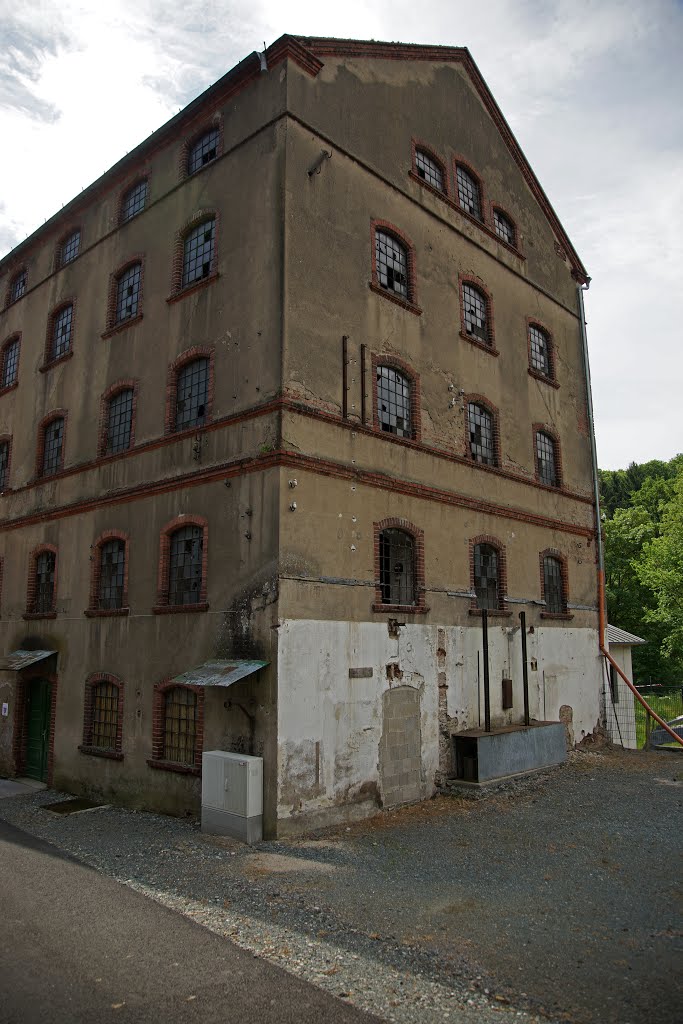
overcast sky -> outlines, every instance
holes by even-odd
[[[681,322],[683,318],[683,0],[410,0],[346,0],[336,7],[309,0],[110,0],[0,0],[0,257],[248,53],[286,33],[468,46],[593,280],[586,299],[599,461],[602,468],[621,468],[633,460],[668,459],[683,449]]]

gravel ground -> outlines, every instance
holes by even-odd
[[[443,797],[346,827],[251,847],[201,834],[194,822],[108,807],[62,818],[45,809],[65,795],[48,790],[0,801],[1,818],[70,852],[78,858],[343,999],[396,1024],[434,1024],[448,1020],[482,1024],[504,1020],[634,1024],[656,1018],[660,1024],[678,1021],[676,990],[682,935],[676,889],[680,873],[680,810],[683,793],[681,760],[673,754],[573,753],[567,765],[502,789],[477,802]]]

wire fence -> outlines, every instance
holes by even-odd
[[[609,739],[614,743],[628,749],[653,749],[679,746],[641,704],[612,667],[605,662],[603,695],[606,726]],[[669,684],[649,684],[635,687],[653,711],[657,713],[672,729],[675,733],[683,738],[683,683]]]

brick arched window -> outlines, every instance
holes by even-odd
[[[92,549],[92,567],[89,610],[85,614],[92,615],[120,615],[128,613],[128,579],[129,557],[129,537],[120,531],[108,531],[99,537]]]
[[[371,224],[372,248],[372,275],[370,286],[374,291],[388,298],[414,313],[420,314],[421,310],[417,305],[416,263],[414,247],[406,235],[393,225],[385,221],[373,220]]]
[[[555,369],[555,356],[552,336],[548,329],[536,321],[527,320],[527,332],[529,367],[529,373],[533,376],[557,387]]]
[[[14,273],[10,279],[7,292],[5,305],[8,306],[16,301],[24,295],[27,289],[28,281],[28,273],[25,266]]]
[[[212,210],[199,210],[193,216],[176,235],[173,261],[171,294],[166,301],[172,302],[181,299],[187,292],[192,291],[217,277],[217,254],[218,214]]]
[[[214,387],[214,349],[195,347],[182,355],[170,365],[168,373],[166,423],[166,432],[172,432],[200,428],[210,421]]]
[[[119,218],[121,223],[125,223],[133,218],[145,208],[147,202],[149,185],[149,180],[145,177],[135,182],[127,188],[126,188],[121,197]]]
[[[21,334],[15,334],[10,337],[4,342],[0,351],[0,392],[5,391],[17,386],[18,382],[18,373],[21,342]]]
[[[185,142],[181,152],[181,176],[191,176],[213,162],[221,155],[223,146],[223,125],[222,118],[217,118],[213,124],[205,127],[199,132]]]
[[[412,147],[412,176],[444,196],[448,194],[448,183],[446,170],[443,161],[426,145],[413,140]]]
[[[29,573],[27,585],[27,600],[25,618],[53,618],[56,614],[57,562],[57,549],[52,545],[42,545],[34,550],[31,554],[29,562]]]
[[[455,166],[455,190],[457,205],[464,212],[480,222],[484,223],[484,199],[482,182],[471,167],[456,159]]]
[[[0,493],[9,488],[9,482],[12,446],[12,435],[0,436]]]
[[[495,337],[492,300],[489,293],[480,282],[460,276],[460,291],[461,335],[469,341],[496,355],[498,354],[495,344]]]
[[[515,224],[511,217],[498,207],[494,206],[492,211],[494,232],[499,239],[511,247],[517,249],[517,229]]]
[[[135,261],[129,265],[116,276],[115,283],[113,318],[114,324],[120,324],[140,315],[141,307],[142,275],[142,261]]]
[[[419,440],[421,433],[420,383],[419,376],[403,359],[387,354],[378,355],[372,354],[374,424],[376,429],[400,437]]]
[[[50,415],[39,424],[38,431],[38,444],[36,460],[36,477],[50,477],[61,471],[63,467],[66,424],[66,413],[59,411]]]
[[[75,318],[75,305],[73,301],[68,301],[55,308],[48,319],[44,368],[49,367],[54,363],[67,358],[72,354]]]
[[[424,532],[405,520],[392,517],[374,525],[375,544],[376,600],[373,608],[377,611],[397,609],[418,612],[426,611],[425,603],[424,556]]]
[[[534,424],[534,455],[537,480],[546,486],[561,487],[561,463],[559,445],[557,439],[548,428],[540,429]]]
[[[98,454],[102,456],[125,452],[133,447],[135,435],[135,418],[137,399],[137,382],[133,380],[118,382],[106,391],[102,397],[99,435]]]
[[[507,588],[507,579],[505,553],[503,546],[496,538],[487,536],[474,537],[470,542],[470,584],[474,597],[472,607],[472,612],[484,609],[495,612],[505,612],[505,600]]]
[[[170,679],[156,685],[154,689],[153,724],[153,757],[147,762],[151,767],[191,774],[200,774],[203,743],[203,717],[204,691],[202,687],[190,685],[178,685]]]
[[[64,266],[76,259],[80,252],[81,242],[81,232],[80,228],[75,228],[62,238],[58,244],[55,256],[55,267],[59,268]]]
[[[158,584],[158,601],[154,609],[156,613],[174,611],[203,611],[207,610],[208,523],[202,516],[179,516],[162,531],[160,542],[160,558]]]
[[[545,607],[541,615],[548,618],[556,617],[571,618],[572,616],[568,614],[568,580],[567,561],[564,555],[553,549],[547,549],[539,555],[540,563],[541,591]]]
[[[499,466],[499,433],[497,412],[494,408],[478,396],[468,396],[466,408],[466,413],[468,456],[474,461],[484,465]]]
[[[120,678],[110,674],[97,673],[88,677],[85,684],[83,742],[79,749],[85,753],[117,760],[123,759],[122,746],[124,684]]]

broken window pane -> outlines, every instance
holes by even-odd
[[[530,360],[532,369],[549,378],[551,377],[551,370],[549,350],[550,344],[546,332],[536,325],[532,324],[529,328],[530,348]]]
[[[468,336],[473,337],[489,345],[491,344],[489,335],[488,314],[488,303],[485,295],[473,286],[467,283],[462,284],[463,315],[465,330]]]
[[[148,183],[146,178],[134,185],[125,193],[122,201],[121,214],[121,221],[124,223],[129,220],[144,209],[146,203]]]
[[[555,451],[555,440],[547,434],[540,431],[536,433],[536,452],[538,476],[540,481],[550,486],[558,486],[559,482],[557,474]]]
[[[196,604],[200,602],[202,578],[203,531],[201,527],[190,525],[174,532],[170,539],[169,590],[169,604],[174,605]]]
[[[132,417],[134,393],[132,388],[126,388],[113,396],[110,400],[108,405],[107,428],[105,454],[111,454],[127,450],[130,446],[132,431]]]
[[[477,607],[496,610],[500,607],[499,582],[499,563],[498,552],[493,546],[486,544],[482,544],[474,546],[474,582]]]
[[[208,357],[202,357],[185,364],[178,372],[176,394],[176,411],[175,430],[183,430],[193,426],[202,426],[206,420],[208,403],[209,361]]]
[[[53,323],[52,342],[51,359],[55,360],[68,353],[70,348],[72,334],[73,316],[73,305],[67,305],[55,314]]]
[[[219,132],[218,128],[214,128],[205,134],[191,147],[188,160],[188,174],[192,174],[216,158],[219,138]]]
[[[377,366],[377,396],[378,418],[382,430],[404,437],[412,437],[410,400],[411,392],[410,381],[391,367],[385,366]]]
[[[494,420],[492,414],[484,407],[475,403],[468,403],[468,417],[470,452],[471,458],[475,461],[489,465],[496,465],[496,456],[494,430]]]
[[[80,250],[80,244],[81,236],[80,229],[76,229],[73,233],[64,240],[61,247],[61,264],[64,265],[75,259],[78,255]]]
[[[458,198],[459,204],[463,210],[478,220],[483,220],[482,214],[480,188],[478,183],[464,167],[458,164],[456,167],[456,175]]]
[[[566,612],[566,602],[562,572],[562,564],[559,559],[551,556],[545,556],[543,560],[544,588],[546,610],[551,613],[560,614]]]
[[[136,263],[125,270],[118,279],[117,284],[115,322],[120,323],[137,315],[138,311],[140,294],[142,264]]]
[[[514,225],[500,210],[494,208],[493,216],[495,233],[508,244],[514,247],[516,244],[516,237]]]
[[[16,382],[18,373],[18,366],[20,343],[18,338],[7,343],[2,354],[2,365],[0,383],[0,388],[5,388],[9,387]]]
[[[425,152],[421,150],[416,150],[415,155],[416,173],[421,178],[441,192],[444,192],[444,177],[442,169],[439,164],[435,161]]]
[[[56,557],[54,553],[45,551],[38,554],[35,564],[35,588],[32,606],[30,610],[35,613],[48,614],[53,611],[54,597],[54,582]]]
[[[98,607],[102,609],[115,609],[123,607],[124,578],[125,566],[125,541],[114,539],[102,544],[100,548],[100,571],[98,601]]]
[[[417,602],[415,575],[414,540],[412,536],[404,531],[396,529],[387,529],[380,532],[379,540],[380,582],[382,602],[386,604],[414,606]]]
[[[404,299],[408,299],[408,262],[406,249],[392,236],[381,230],[377,229],[375,235],[377,281],[381,287],[398,295]]]
[[[44,443],[42,469],[42,476],[49,476],[58,472],[61,467],[64,426],[64,419],[60,417],[51,421],[44,429]]]
[[[215,230],[215,217],[192,229],[186,237],[184,243],[184,251],[182,285],[184,287],[196,281],[209,276],[212,267],[214,252]]]

